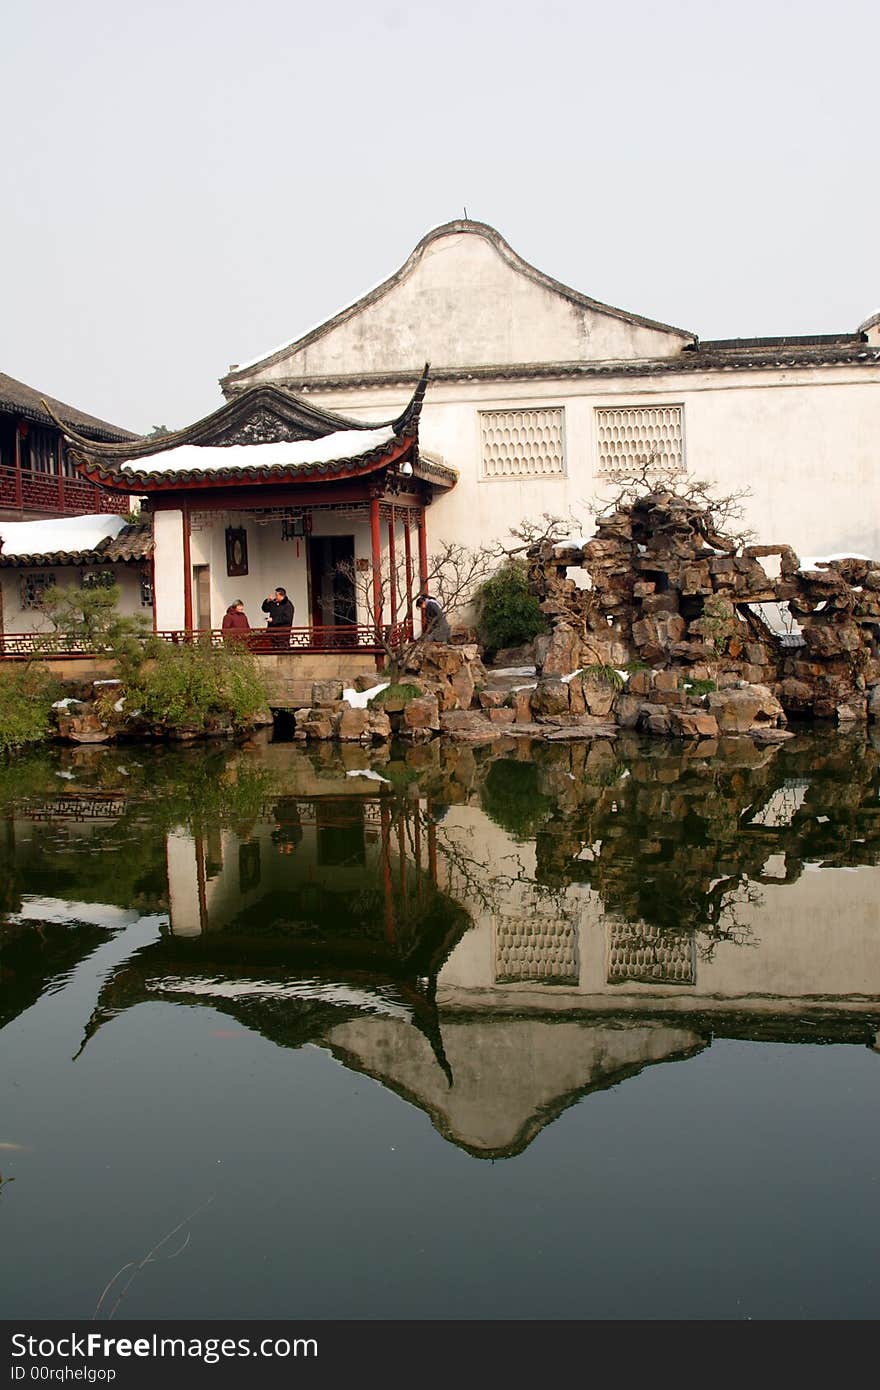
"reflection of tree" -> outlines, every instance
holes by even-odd
[[[553,799],[539,789],[539,769],[537,763],[508,759],[499,759],[490,763],[481,790],[481,804],[487,815],[517,839],[530,839],[551,813],[554,805]]]

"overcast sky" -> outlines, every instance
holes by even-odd
[[[216,380],[228,369],[301,334],[395,271],[430,227],[463,215],[490,223],[530,263],[592,297],[709,337],[851,331],[880,308],[880,201],[876,125],[880,8],[875,0],[736,0],[603,0],[453,0],[313,3],[275,0],[157,0],[145,7],[114,0],[6,0],[0,34],[0,108],[5,188],[0,232],[3,262],[0,370],[134,431],[181,426],[223,403]]]

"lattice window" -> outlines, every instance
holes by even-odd
[[[568,920],[537,916],[525,917],[502,916],[496,922],[495,953],[496,982],[500,984],[531,981],[536,983],[577,985],[579,978],[576,931]]]
[[[596,408],[598,475],[614,479],[647,473],[667,474],[684,470],[683,407],[671,405],[649,407]]]
[[[36,609],[41,607],[46,591],[55,585],[54,575],[45,573],[30,573],[22,575],[20,582],[20,600],[22,609]]]
[[[560,408],[484,411],[479,413],[482,451],[482,474],[484,478],[515,478],[563,477],[565,472],[564,433],[564,410]]]
[[[85,590],[111,589],[115,584],[116,579],[113,571],[108,569],[97,569],[93,570],[83,570],[81,580],[81,587]]]
[[[608,949],[607,982],[611,984],[634,982],[695,985],[696,975],[695,942],[692,934],[664,932],[646,924],[608,923]]]

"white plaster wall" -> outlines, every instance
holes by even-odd
[[[8,634],[51,631],[51,624],[40,610],[21,608],[21,580],[26,573],[49,574],[59,588],[74,587],[79,589],[84,571],[83,566],[56,566],[26,571],[19,568],[3,568],[0,572],[0,588],[2,596],[3,630]],[[137,567],[119,564],[100,567],[113,570],[116,583],[121,591],[117,611],[126,616],[144,616],[151,625],[152,615],[150,607],[142,607],[140,596],[140,581]]]
[[[520,520],[573,511],[588,534],[593,530],[587,504],[610,491],[597,475],[595,409],[601,406],[680,405],[684,406],[685,461],[691,475],[715,483],[719,493],[751,487],[744,522],[765,542],[792,544],[801,555],[853,551],[880,558],[880,368],[832,368],[691,373],[585,381],[437,383],[430,385],[420,424],[420,445],[459,471],[457,487],[434,502],[428,514],[429,545],[453,539],[475,546],[491,539],[504,539]],[[565,410],[566,477],[529,480],[482,479],[478,411],[561,405]],[[321,404],[361,419],[385,419],[405,404],[401,389],[367,388],[312,393]]]
[[[181,510],[158,510],[154,517],[154,602],[156,618],[156,626],[159,631],[183,629],[184,624],[183,553],[183,520]]]
[[[211,593],[211,626],[219,629],[226,609],[235,599],[242,598],[252,628],[264,628],[267,616],[260,610],[263,599],[272,595],[277,585],[285,587],[294,605],[294,626],[307,626],[311,621],[308,588],[308,538],[282,541],[280,518],[262,522],[246,511],[219,513],[195,524],[191,534],[191,562],[194,567],[205,564],[210,567]],[[183,557],[181,533],[166,521],[156,527],[156,570],[157,612],[161,614],[171,607],[174,574],[180,592],[180,620],[171,624],[158,617],[158,628],[183,627],[182,590]],[[312,513],[313,537],[353,536],[355,561],[372,557],[369,521],[365,513],[352,515],[317,509]],[[247,535],[249,573],[245,576],[227,576],[225,533],[228,526],[245,528]],[[357,573],[358,622],[366,625],[370,620],[368,598],[369,574]],[[414,593],[418,584],[417,536],[413,528],[412,539]],[[398,564],[404,553],[403,527],[399,519],[395,529]],[[381,529],[383,560],[387,574],[388,522],[383,518]],[[406,595],[402,586],[399,597],[399,616],[403,616]],[[390,609],[386,603],[385,621],[390,621]],[[164,518],[181,513],[157,513]],[[197,617],[194,591],[194,623]]]
[[[379,299],[298,351],[285,354],[274,364],[249,374],[249,381],[353,372],[366,373],[420,368],[428,359],[436,366],[594,360],[623,360],[674,355],[688,338],[684,333],[646,327],[577,304],[530,278],[504,257],[492,242],[476,231],[444,235],[428,244],[406,277]]]

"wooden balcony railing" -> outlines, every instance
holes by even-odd
[[[0,508],[17,510],[67,514],[128,513],[131,504],[128,495],[103,490],[80,478],[0,465]]]
[[[214,647],[232,647],[239,645],[256,654],[338,653],[355,652],[378,655],[388,646],[395,647],[410,639],[413,627],[407,622],[383,626],[384,643],[378,639],[375,625],[312,626],[224,632],[218,629],[186,630],[164,630],[152,635],[171,645],[205,644]],[[0,659],[17,660],[40,658],[60,660],[107,654],[108,648],[98,640],[89,641],[63,633],[0,633]]]

